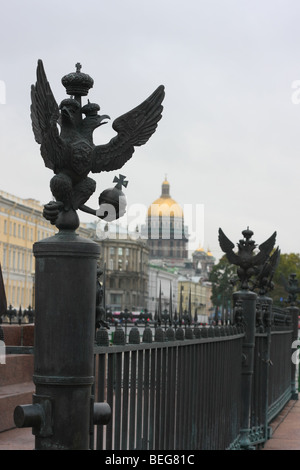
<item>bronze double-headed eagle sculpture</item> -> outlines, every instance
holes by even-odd
[[[87,74],[81,72],[81,65],[76,63],[76,71],[66,75],[61,79],[69,98],[64,99],[59,106],[55,99],[45,73],[43,63],[39,59],[37,67],[37,77],[36,84],[31,86],[31,119],[35,139],[40,146],[40,151],[46,167],[55,172],[50,182],[50,189],[55,200],[44,206],[44,217],[59,228],[77,228],[79,224],[77,209],[96,214],[96,211],[84,205],[96,189],[96,182],[90,177],[89,173],[107,172],[120,169],[132,156],[137,146],[144,145],[156,130],[158,123],[162,116],[162,103],[165,93],[162,85],[157,88],[151,96],[135,108],[114,120],[112,126],[117,134],[107,144],[95,145],[93,141],[93,133],[95,129],[106,123],[109,116],[99,114],[100,106],[89,101],[82,106],[82,97],[88,94],[89,89],[93,87],[93,79]],[[121,189],[124,178],[121,174],[116,186],[122,195]]]
[[[229,262],[237,266],[237,273],[240,283],[242,289],[249,289],[249,281],[253,276],[257,276],[253,287],[257,287],[255,283],[261,288],[271,287],[272,278],[279,260],[280,250],[277,248],[271,256],[270,256],[275,244],[277,233],[275,232],[263,243],[259,245],[259,249],[258,253],[254,253],[257,246],[255,242],[252,238],[253,232],[248,228],[242,231],[243,239],[239,240],[237,254],[233,250],[235,246],[233,242],[230,241],[220,227],[219,230],[219,243],[222,250],[226,255]]]

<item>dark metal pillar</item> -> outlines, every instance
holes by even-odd
[[[262,315],[262,324],[264,332],[265,332],[263,353],[262,360],[262,395],[261,399],[262,405],[262,411],[264,418],[263,422],[264,424],[264,432],[265,440],[269,439],[270,435],[270,430],[268,424],[269,387],[270,367],[271,363],[271,359],[270,355],[271,351],[271,328],[273,319],[272,318],[272,313],[273,299],[265,295],[258,295],[258,302],[260,303]]]
[[[298,325],[299,309],[296,305],[292,305],[288,307],[287,308],[291,316],[293,333],[292,334],[292,346],[290,347],[295,347],[296,342],[297,344],[298,336]],[[291,361],[291,399],[296,400],[298,400],[298,388],[296,385],[296,363],[295,361]]]
[[[285,289],[288,294],[287,304],[288,302],[289,306],[287,309],[291,316],[293,334],[292,332],[292,343],[291,347],[293,348],[298,346],[297,342],[298,338],[298,327],[299,309],[297,306],[298,303],[297,296],[300,292],[299,282],[295,273],[290,273],[288,281],[284,279]],[[291,365],[291,399],[298,399],[298,394],[296,384],[296,361],[292,360]]]
[[[15,420],[17,427],[32,426],[35,437],[35,449],[60,449],[72,450],[89,448],[89,440],[92,400],[91,389],[94,381],[93,360],[93,351],[95,330],[96,273],[99,245],[89,240],[81,238],[72,231],[61,231],[59,234],[34,244],[34,253],[36,260],[36,308],[34,380],[36,392],[33,398],[33,405],[20,406],[15,409]]]
[[[250,432],[250,424],[251,402],[252,384],[254,364],[255,333],[256,311],[256,301],[257,295],[253,292],[244,290],[233,293],[234,305],[240,305],[242,309],[242,316],[241,320],[244,327],[245,335],[242,348],[242,361],[241,384],[241,394],[242,398],[241,405],[241,413],[240,446],[244,449],[251,449]]]

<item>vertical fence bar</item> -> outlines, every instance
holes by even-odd
[[[171,407],[172,402],[171,401],[171,392],[173,384],[172,383],[172,348],[168,347],[169,348],[166,348],[167,355],[167,359],[166,390],[166,417],[165,440],[165,445],[166,449],[170,450],[172,449],[171,442],[171,434],[172,433],[168,432],[168,428],[171,429],[172,410]]]
[[[198,345],[192,344],[191,364],[192,384],[192,403],[191,426],[191,438],[190,449],[196,449],[197,429],[198,429],[197,422],[198,417],[197,416],[197,411],[196,407],[198,399],[198,389],[197,384],[198,386],[197,375],[197,365],[196,346]]]
[[[216,360],[218,363],[218,372],[216,378],[217,379],[216,386],[216,396],[217,406],[215,412],[216,416],[215,418],[218,423],[216,431],[216,441],[215,449],[219,450],[223,448],[224,431],[223,433],[224,425],[224,412],[226,412],[226,393],[227,379],[224,375],[224,367],[225,369],[224,358],[225,356],[229,357],[228,355],[227,342],[223,343],[217,343],[217,353]],[[221,397],[220,391],[224,387],[225,389]],[[223,354],[221,353],[223,349]]]
[[[192,344],[188,347],[188,378],[189,386],[188,384],[189,396],[188,394],[190,405],[187,411],[187,427],[188,431],[187,440],[187,445],[189,449],[193,449],[192,444],[194,436],[193,434],[194,432],[193,424],[194,420],[194,409],[195,389],[194,385],[193,366],[194,366],[193,361],[193,352],[194,348]]]
[[[182,395],[182,406],[181,413],[183,414],[182,421],[182,449],[186,449],[187,445],[186,443],[187,435],[187,419],[188,410],[186,406],[186,403],[188,403],[189,393],[188,367],[187,358],[187,345],[185,345],[182,349],[183,362],[182,379],[182,388],[183,386]]]
[[[127,350],[124,354],[124,365],[123,378],[122,389],[123,393],[122,410],[122,421],[121,450],[127,450],[128,437],[129,425],[128,421],[129,409],[129,366],[130,354]]]
[[[106,369],[107,355],[105,354],[99,354],[98,356],[97,354],[98,360],[98,369],[97,367],[98,375],[98,401],[100,402],[104,402],[106,397],[105,398],[106,382],[105,378],[106,376]],[[97,450],[103,450],[104,429],[103,426],[97,426],[97,442],[96,446]]]
[[[162,351],[162,367],[161,390],[161,408],[160,415],[161,419],[160,424],[160,430],[161,428],[160,434],[161,438],[160,443],[161,446],[160,449],[165,450],[166,448],[166,434],[167,430],[166,423],[166,407],[167,399],[166,394],[167,372],[167,348],[163,346]]]
[[[131,353],[131,360],[130,383],[130,406],[129,429],[129,449],[135,449],[136,443],[135,439],[136,429],[136,417],[137,413],[136,406],[136,395],[137,391],[136,387],[137,373],[136,375],[137,365],[137,351],[133,350]]]
[[[208,421],[207,429],[212,431],[207,433],[206,440],[206,445],[204,448],[205,450],[209,450],[213,443],[213,429],[214,422],[213,424],[212,408],[211,404],[210,399],[213,395],[213,374],[210,372],[213,370],[213,366],[214,360],[213,362],[214,343],[210,342],[208,346],[208,355],[207,360],[208,358],[207,376],[207,404],[206,402],[207,410],[207,423]]]
[[[218,401],[217,398],[217,393],[216,384],[217,374],[211,374],[211,376],[212,390],[211,395],[215,397],[215,401],[214,406],[211,406],[211,426],[212,430],[211,437],[210,449],[215,450],[216,446],[218,427],[218,419],[216,419],[216,413]],[[218,342],[216,341],[212,343],[212,361],[211,365],[213,371],[215,369],[219,370],[219,365],[217,361],[217,354]]]
[[[171,350],[171,357],[170,361],[171,373],[170,379],[171,379],[170,395],[169,399],[170,403],[170,416],[169,425],[170,429],[175,430],[175,421],[176,399],[176,388],[175,386],[177,378],[176,376],[177,366],[177,349],[175,345],[172,345]],[[169,434],[169,449],[171,450],[176,449],[175,444],[175,432]]]
[[[160,425],[161,419],[161,380],[163,371],[162,370],[162,349],[160,346],[157,350],[157,355],[156,368],[157,372],[156,379],[156,397],[155,420],[155,444],[154,449],[161,449],[161,423]]]
[[[178,361],[177,381],[176,386],[176,420],[175,429],[176,449],[181,450],[182,448],[182,430],[183,408],[183,388],[184,384],[182,379],[183,365],[183,358],[182,360],[183,353],[183,349],[181,344],[177,347]]]
[[[273,302],[271,298],[265,296],[264,301],[265,299],[263,310],[263,322],[265,330],[264,346],[263,357],[262,377],[263,389],[261,400],[262,402],[262,407],[264,431],[264,440],[267,441],[269,433],[268,426],[269,389],[269,383],[271,362],[270,359],[271,336],[272,314],[272,304]]]
[[[204,354],[203,344],[199,343],[197,345],[198,354],[197,352],[197,381],[198,385],[197,404],[197,408],[196,417],[197,415],[198,428],[196,444],[196,449],[201,450],[201,446],[203,434],[202,435],[203,423],[203,414],[202,409],[204,401],[204,391],[205,387],[204,387],[202,382],[203,378],[204,362]]]
[[[114,354],[108,354],[108,359],[107,364],[108,362],[107,383],[107,401],[111,408],[111,419],[107,426],[106,431],[106,450],[113,450],[113,425],[115,413],[114,400]]]
[[[156,401],[157,391],[156,380],[157,368],[156,355],[157,349],[153,348],[151,351],[151,362],[150,385],[150,400],[149,423],[149,449],[153,449],[154,444],[155,428],[155,419]]]
[[[122,414],[121,412],[122,390],[122,361],[123,357],[122,353],[116,353],[115,358],[115,384],[114,382],[115,390],[115,408],[114,431],[114,449],[118,450],[120,449],[121,435],[121,425],[122,421],[121,418]]]
[[[202,350],[201,361],[202,366],[201,373],[201,383],[202,395],[202,399],[200,403],[201,423],[201,433],[200,438],[198,443],[198,447],[200,450],[204,449],[204,444],[206,436],[205,430],[207,425],[207,389],[206,382],[207,360],[207,345],[203,344]]]
[[[150,363],[150,350],[146,348],[144,355],[144,376],[143,389],[144,399],[143,422],[143,434],[142,449],[148,449],[149,444],[148,440],[149,438],[149,385]]]
[[[228,392],[229,384],[231,384],[230,368],[232,368],[232,345],[233,341],[228,341],[226,350],[227,354],[223,355],[224,368],[223,369],[224,383],[226,383],[225,400],[225,405],[223,409],[223,420],[222,429],[227,429],[227,433],[223,435],[223,442],[222,449],[226,449],[227,445],[231,442],[231,437],[232,435],[228,418],[230,415],[233,420],[232,412],[230,404],[230,395]],[[231,395],[234,396],[234,390],[232,390]],[[229,328],[226,327],[227,333]],[[235,404],[238,406],[238,403]]]
[[[142,430],[144,409],[143,404],[143,388],[144,366],[144,357],[143,350],[138,350],[138,369],[137,376],[138,380],[137,391],[137,416],[136,439],[136,449],[142,449]]]

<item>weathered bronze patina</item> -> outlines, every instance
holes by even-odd
[[[88,176],[90,172],[95,173],[106,172],[120,169],[132,156],[136,146],[140,146],[146,143],[155,131],[158,123],[162,116],[162,102],[164,98],[164,88],[161,84],[152,95],[138,106],[115,120],[112,125],[117,134],[105,145],[95,145],[93,141],[93,131],[107,122],[109,115],[99,115],[100,106],[89,101],[82,107],[82,97],[87,95],[94,82],[89,75],[81,72],[81,65],[77,63],[75,72],[65,75],[62,79],[62,83],[70,97],[64,100],[58,105],[52,92],[44,70],[43,62],[39,59],[37,69],[37,82],[31,89],[31,115],[33,132],[36,140],[40,145],[40,151],[46,167],[52,170],[55,174],[50,182],[50,188],[55,200],[46,205],[44,209],[44,217],[59,228],[77,228],[79,224],[77,209],[92,213],[85,204],[96,189],[96,182]]]
[[[150,97],[135,109],[115,120],[113,126],[117,134],[108,144],[96,146],[93,142],[93,131],[104,123],[107,116],[98,115],[99,105],[89,102],[82,106],[81,100],[94,84],[90,76],[81,72],[81,66],[77,63],[76,71],[63,77],[62,82],[70,96],[58,105],[55,100],[45,74],[43,63],[39,60],[37,70],[37,81],[31,90],[32,99],[31,112],[33,131],[46,167],[55,172],[49,185],[55,200],[45,205],[44,216],[60,230],[55,236],[40,241],[34,244],[33,250],[36,261],[35,277],[36,309],[33,381],[36,387],[32,405],[20,405],[15,410],[15,424],[20,427],[31,426],[35,435],[35,448],[50,450],[58,449],[75,450],[93,448],[93,425],[98,424],[107,424],[111,414],[109,402],[94,403],[93,389],[94,379],[94,353],[95,325],[105,328],[105,320],[102,307],[103,292],[97,278],[97,264],[101,250],[96,242],[82,238],[75,233],[80,223],[76,210],[82,210],[103,218],[110,212],[112,221],[124,214],[126,203],[122,188],[127,186],[124,176],[115,177],[116,187],[101,192],[98,211],[84,205],[96,189],[96,182],[88,176],[90,172],[95,173],[120,169],[131,158],[135,146],[144,145],[154,132],[161,117],[164,87],[160,86]],[[106,208],[110,204],[112,211]]]

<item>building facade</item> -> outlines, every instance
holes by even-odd
[[[198,276],[194,276],[187,278],[182,276],[178,278],[178,302],[179,306],[182,305],[182,312],[189,312],[189,308],[191,310],[192,320],[197,314],[197,319],[199,323],[209,323],[209,317],[211,313],[212,309],[211,296],[211,286],[209,283],[205,282]]]
[[[209,273],[215,261],[210,252],[206,252],[201,248],[195,251],[190,260],[188,254],[188,228],[184,224],[184,213],[180,205],[170,196],[170,185],[166,178],[162,184],[161,195],[148,208],[146,224],[142,228],[141,232],[149,247],[149,257],[150,261],[149,274],[149,296],[148,309],[154,311],[159,293],[159,287],[161,283],[163,309],[169,307],[169,286],[172,285],[173,297],[173,307],[179,310],[180,306],[180,293],[182,293],[182,309],[188,311],[189,307],[189,299],[191,295],[191,308],[193,319],[195,311],[200,321],[207,323],[212,308],[210,299],[211,295],[211,286],[208,281]]]
[[[33,199],[23,199],[0,190],[0,260],[8,306],[11,305],[16,309],[23,308],[34,307],[34,289],[35,261],[32,250],[34,243],[46,238],[54,235],[57,231],[56,227],[50,224],[42,215],[43,207],[39,202]],[[83,228],[79,228],[81,236],[90,237],[89,231]]]
[[[177,294],[178,286],[178,274],[176,270],[165,267],[162,264],[161,266],[152,264],[150,260],[149,267],[149,281],[148,304],[148,311],[154,314],[158,307],[159,296],[161,295],[161,306],[162,310],[169,310],[171,301],[172,305],[173,313],[176,309],[178,310],[177,300],[178,296]]]
[[[42,207],[36,200],[30,199],[22,199],[4,192],[0,190],[0,259],[2,268],[4,284],[7,298],[7,304],[17,308],[21,307],[26,308],[33,305],[34,267],[34,259],[32,253],[32,247],[34,243],[46,237],[54,235],[55,231],[52,225],[42,217]]]
[[[148,290],[148,275],[149,249],[144,240],[131,234],[125,233],[110,233],[106,232],[105,238],[96,240],[100,245],[101,248],[100,253],[99,266],[105,274],[105,293],[106,307],[113,311],[122,311],[126,309],[130,311],[140,311],[147,308]]]
[[[106,306],[113,311],[121,311],[127,309],[131,311],[140,311],[147,308],[153,315],[157,309],[159,293],[161,289],[162,309],[169,309],[171,294],[173,311],[179,310],[180,289],[184,287],[184,309],[187,309],[187,296],[190,288],[192,297],[192,311],[201,315],[209,309],[210,286],[205,282],[206,276],[214,262],[213,256],[199,249],[193,255],[193,260],[188,260],[186,228],[184,230],[184,218],[182,209],[170,196],[170,186],[166,179],[162,185],[162,196],[149,207],[147,233],[150,223],[154,228],[154,233],[158,234],[158,238],[148,238],[138,233],[130,234],[124,229],[116,233],[113,223],[101,227],[101,221],[88,224],[81,224],[78,230],[80,236],[91,239],[100,244],[99,268],[105,271]],[[22,199],[4,192],[0,190],[0,260],[8,306],[12,305],[16,309],[26,309],[30,306],[34,309],[34,291],[35,261],[32,250],[35,242],[54,235],[58,231],[42,215],[43,207],[38,201],[31,199]],[[202,279],[195,282],[195,275]],[[177,279],[184,274],[180,282]],[[170,236],[165,236],[168,231]]]
[[[207,280],[212,269],[215,263],[215,260],[210,251],[205,252],[205,250],[200,246],[198,249],[193,252],[192,257],[193,268],[197,276],[201,276],[202,280]]]

